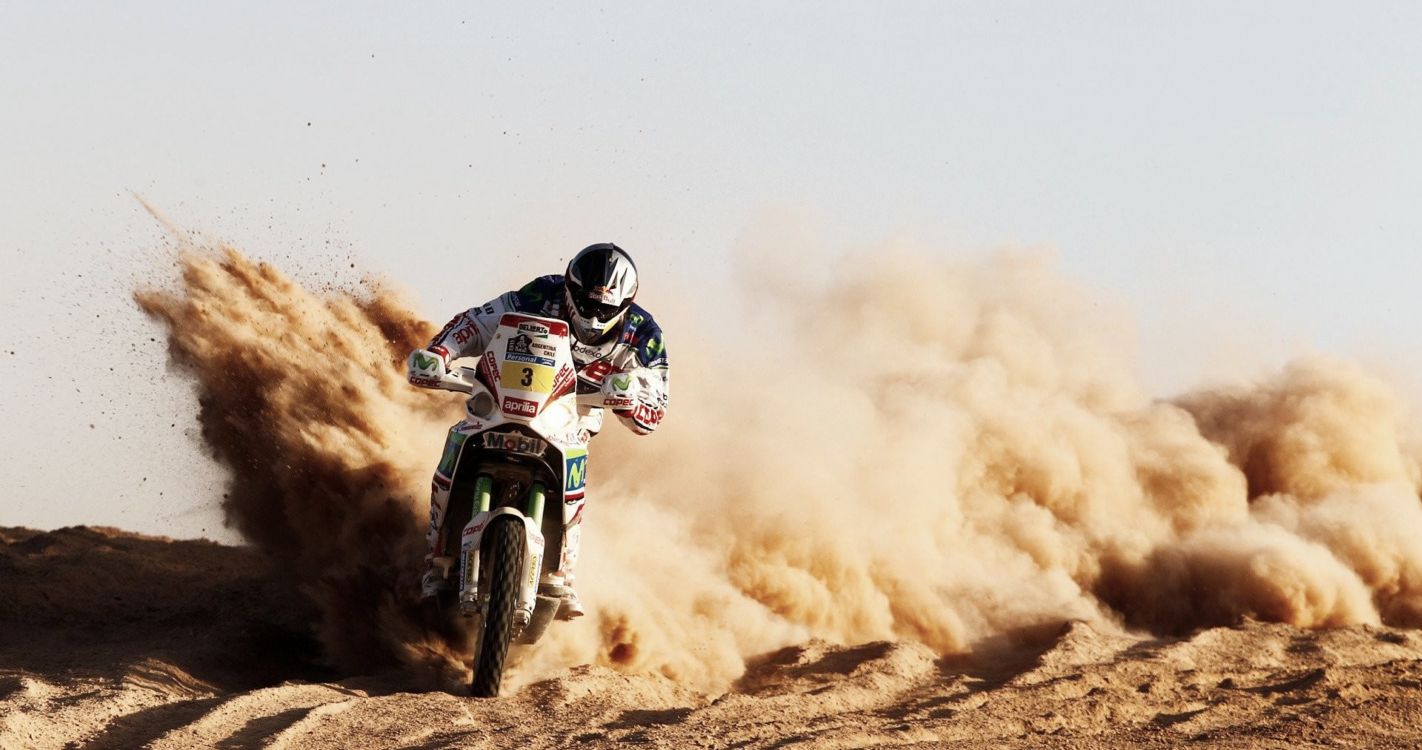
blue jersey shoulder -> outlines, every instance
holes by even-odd
[[[628,319],[624,333],[624,342],[635,350],[639,364],[644,367],[653,368],[664,368],[668,366],[668,357],[661,329],[650,313],[639,305],[633,303],[628,311]]]
[[[557,316],[561,310],[563,299],[563,289],[564,277],[560,275],[547,275],[536,278],[516,291],[508,293],[507,298],[510,308],[518,312],[546,316]]]

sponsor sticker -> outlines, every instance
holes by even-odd
[[[587,450],[583,449],[568,449],[565,454],[565,499],[574,500],[581,497],[585,491],[586,479]]]
[[[506,396],[503,401],[502,405],[502,409],[505,413],[523,416],[532,417],[537,416],[538,406],[536,402]]]
[[[452,430],[448,436],[444,451],[436,470],[437,474],[443,477],[452,477],[461,450],[468,436],[467,433],[459,432]]]
[[[487,383],[496,388],[498,379],[497,362],[497,357],[492,351],[488,351],[480,361],[480,369],[485,378]],[[494,394],[497,395],[497,390]]]
[[[665,410],[644,404],[640,404],[632,411],[632,418],[639,424],[646,428],[651,429],[657,427],[663,419]]]
[[[558,336],[569,336],[568,323],[558,320],[542,320],[512,313],[505,313],[501,319],[501,325],[513,327],[519,331],[537,337]]]
[[[556,444],[563,446],[569,446],[586,445],[591,437],[591,433],[585,429],[575,429],[549,436],[551,441]]]
[[[553,351],[552,347],[536,342],[523,332],[509,339],[506,348],[506,360],[522,363],[530,363],[550,367],[555,366],[555,361],[551,355]]]
[[[459,326],[467,322],[468,318],[465,313],[461,313],[450,320],[440,331],[434,338],[433,341],[441,341],[449,333]],[[429,347],[432,349],[435,347]]]
[[[469,324],[454,331],[453,336],[456,345],[463,345],[476,336],[477,330],[475,324],[469,322]]]
[[[569,365],[565,364],[558,372],[554,378],[551,392],[555,394],[561,394],[567,389],[571,387],[574,379],[573,368]]]
[[[548,444],[543,440],[516,433],[488,432],[483,434],[483,446],[487,449],[493,449],[535,455],[542,455]]]
[[[571,342],[571,351],[577,356],[587,360],[595,360],[600,357],[608,355],[612,349],[612,345],[606,345],[594,347],[585,345],[577,341]]]
[[[589,363],[579,371],[579,375],[587,381],[597,384],[601,384],[603,380],[612,370],[612,366],[606,361],[600,360]]]

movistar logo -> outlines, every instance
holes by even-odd
[[[428,356],[422,353],[415,353],[415,362],[418,368],[424,370],[429,370],[434,368],[438,361],[436,358]]]
[[[654,337],[647,341],[646,348],[648,354],[655,356],[662,352],[664,347],[660,337]]]
[[[583,489],[586,484],[586,466],[587,458],[585,454],[580,456],[569,456],[566,460],[566,466],[567,472],[565,490],[569,492]]]
[[[623,375],[614,377],[612,380],[614,387],[620,390],[627,390],[630,385],[630,376]]]

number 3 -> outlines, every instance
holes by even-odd
[[[522,369],[523,377],[520,384],[527,387],[532,385],[533,379],[533,373],[532,369],[527,367]]]

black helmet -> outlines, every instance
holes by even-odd
[[[612,243],[601,243],[588,246],[577,254],[570,262],[565,273],[565,283],[569,321],[578,340],[586,344],[599,343],[616,332],[618,323],[622,321],[636,294],[638,287],[638,274],[634,263],[626,251]]]

